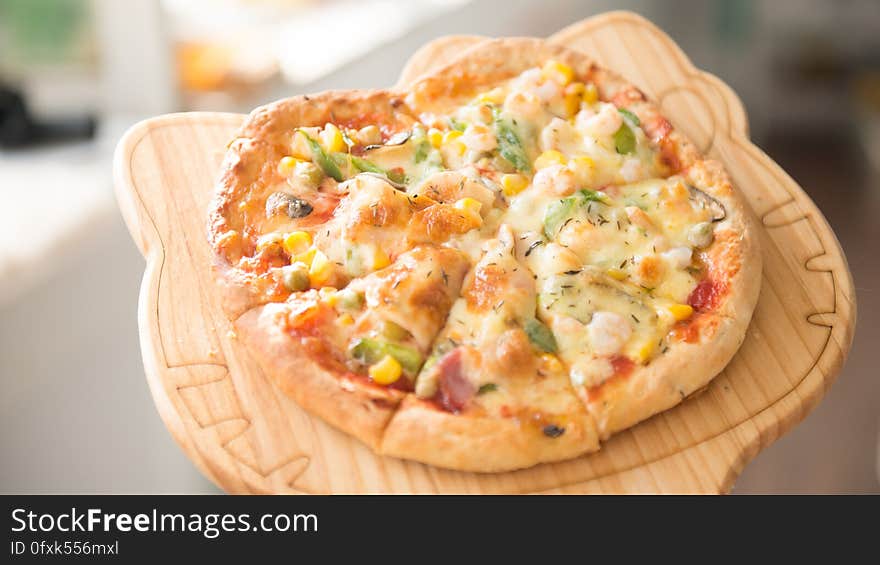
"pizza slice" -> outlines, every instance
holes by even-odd
[[[742,305],[729,298],[735,285],[745,285],[746,299],[753,302],[758,287],[753,272],[741,272],[743,256],[753,253],[741,239],[746,228],[740,214],[732,218],[722,200],[729,186],[713,176],[711,166],[701,161],[692,165],[684,174],[620,185],[606,185],[595,190],[580,189],[562,197],[532,192],[530,205],[544,211],[521,221],[522,235],[518,241],[518,254],[538,276],[538,317],[553,330],[573,385],[596,421],[602,439],[634,424],[646,416],[670,407],[705,385],[705,375],[719,372],[742,339],[741,315],[734,310]]]
[[[506,226],[501,226],[497,239],[486,241],[484,254],[466,278],[460,297],[452,307],[446,325],[436,338],[433,349],[415,381],[415,394],[406,399],[387,427],[380,450],[384,453],[457,469],[485,471],[518,467],[530,462],[560,460],[598,448],[598,438],[592,420],[573,391],[566,372],[557,355],[559,349],[551,331],[537,319],[534,274],[515,258],[514,233]],[[474,458],[473,453],[492,452],[492,458]]]
[[[328,288],[294,293],[284,302],[267,304],[250,310],[235,321],[235,330],[266,374],[306,409],[319,415],[333,425],[377,448],[384,428],[396,407],[413,385],[416,376],[459,291],[467,266],[466,258],[457,250],[432,246],[419,246],[401,254],[393,264],[352,282],[344,290]]]

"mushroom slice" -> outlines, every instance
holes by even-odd
[[[726,210],[722,203],[712,196],[701,190],[691,185],[687,185],[692,200],[698,202],[701,207],[710,211],[711,215],[711,221],[716,222],[724,220],[726,217]]]
[[[366,152],[382,148],[387,148],[400,146],[406,143],[413,135],[412,131],[407,131],[405,132],[400,132],[392,136],[383,144],[374,144],[368,145],[363,148],[363,151]]]

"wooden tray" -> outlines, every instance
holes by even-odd
[[[213,113],[169,114],[137,124],[120,141],[115,158],[115,181],[120,206],[131,233],[147,262],[139,303],[141,345],[147,378],[159,413],[178,443],[206,476],[230,493],[361,493],[365,492],[512,493],[726,492],[746,463],[814,408],[840,370],[852,339],[855,317],[854,289],[842,250],[822,214],[788,175],[748,140],[746,116],[740,101],[722,81],[695,68],[670,38],[644,19],[631,13],[615,12],[591,18],[559,32],[551,39],[584,51],[644,89],[705,153],[723,161],[763,225],[764,278],[760,301],[743,347],[723,373],[701,394],[613,438],[598,453],[573,460],[510,473],[484,475],[449,471],[372,454],[368,448],[304,412],[263,375],[238,341],[229,338],[230,326],[220,311],[211,281],[211,253],[205,240],[205,210],[224,149],[243,119],[241,115]],[[436,40],[417,53],[402,75],[402,84],[481,38],[455,37]]]

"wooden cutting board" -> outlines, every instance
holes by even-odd
[[[705,152],[724,163],[760,220],[765,269],[760,300],[745,342],[729,366],[699,395],[609,440],[598,453],[569,461],[501,474],[478,474],[449,471],[376,455],[359,443],[307,414],[272,384],[231,334],[210,281],[212,256],[206,241],[205,213],[224,148],[244,118],[240,114],[194,113],[161,116],[135,125],[120,141],[115,158],[115,182],[120,207],[131,233],[147,262],[139,302],[139,324],[145,371],[158,411],[175,439],[202,472],[230,493],[537,493],[728,492],[745,464],[815,407],[837,375],[852,341],[855,317],[855,298],[851,276],[837,239],[820,212],[793,180],[748,139],[746,117],[740,100],[721,80],[696,69],[668,36],[636,14],[615,11],[586,20],[553,35],[552,40],[583,50],[604,65],[623,74],[661,104],[665,114]],[[482,39],[459,36],[437,40],[416,53],[401,77],[402,84]]]

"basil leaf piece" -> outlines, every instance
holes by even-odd
[[[573,214],[575,206],[573,198],[566,198],[552,202],[547,208],[543,221],[545,236],[549,239],[553,239],[563,223],[567,219]]]
[[[634,113],[629,110],[622,108],[617,109],[627,121],[628,120],[632,126],[636,127],[640,127],[640,119]]]
[[[413,375],[418,372],[423,360],[421,353],[414,349],[409,347],[370,338],[359,338],[350,349],[350,353],[353,358],[367,365],[378,363],[386,355],[390,355],[399,362],[404,370]]]
[[[352,166],[360,172],[364,172],[376,174],[384,176],[394,183],[401,185],[405,185],[407,181],[405,173],[393,170],[386,170],[378,166],[372,162],[366,159],[352,155],[344,154],[335,154],[333,156],[350,160]],[[401,189],[406,188],[401,186]]]
[[[627,123],[623,123],[613,136],[616,152],[619,154],[631,154],[635,153],[636,146],[637,142],[635,134]]]
[[[418,164],[422,162],[426,159],[431,148],[430,144],[427,140],[423,140],[418,143],[414,155],[414,163]]]
[[[636,148],[637,140],[633,129],[640,126],[640,119],[632,112],[623,108],[618,108],[618,112],[623,116],[623,122],[620,127],[613,136],[616,150],[618,154],[634,154]]]
[[[302,129],[296,130],[305,137],[311,149],[313,161],[322,169],[324,173],[337,181],[342,182],[344,178],[339,167],[323,149],[317,141],[312,138]]]
[[[352,155],[350,157],[352,165],[360,172],[369,172],[386,175],[386,171],[368,160]]]
[[[493,383],[485,383],[478,388],[477,394],[480,395],[497,390],[498,388],[497,384]]]
[[[533,318],[527,321],[524,326],[524,330],[531,343],[540,350],[549,353],[555,353],[558,348],[555,338],[550,328],[538,320]]]
[[[531,166],[522,142],[510,121],[501,117],[500,112],[497,107],[493,107],[492,111],[493,113],[499,154],[521,172],[531,172]]]
[[[462,132],[466,129],[467,125],[463,122],[452,117],[450,117],[449,122],[451,129]]]
[[[350,353],[353,358],[365,364],[372,364],[376,363],[382,359],[384,352],[381,342],[368,338],[361,338],[354,343],[350,349]]]
[[[609,204],[608,197],[601,193],[587,189],[582,189],[573,195],[553,202],[547,207],[543,221],[544,230],[544,234],[547,238],[552,240],[566,220],[576,213],[578,207],[584,206],[590,202],[598,202],[604,204]]]
[[[417,374],[423,362],[423,358],[420,352],[412,348],[391,343],[385,343],[385,351],[399,362],[405,371],[412,375]]]
[[[602,193],[588,189],[581,189],[577,194],[580,198],[580,203],[583,204],[593,201],[599,202],[605,204],[609,204],[608,197]]]

